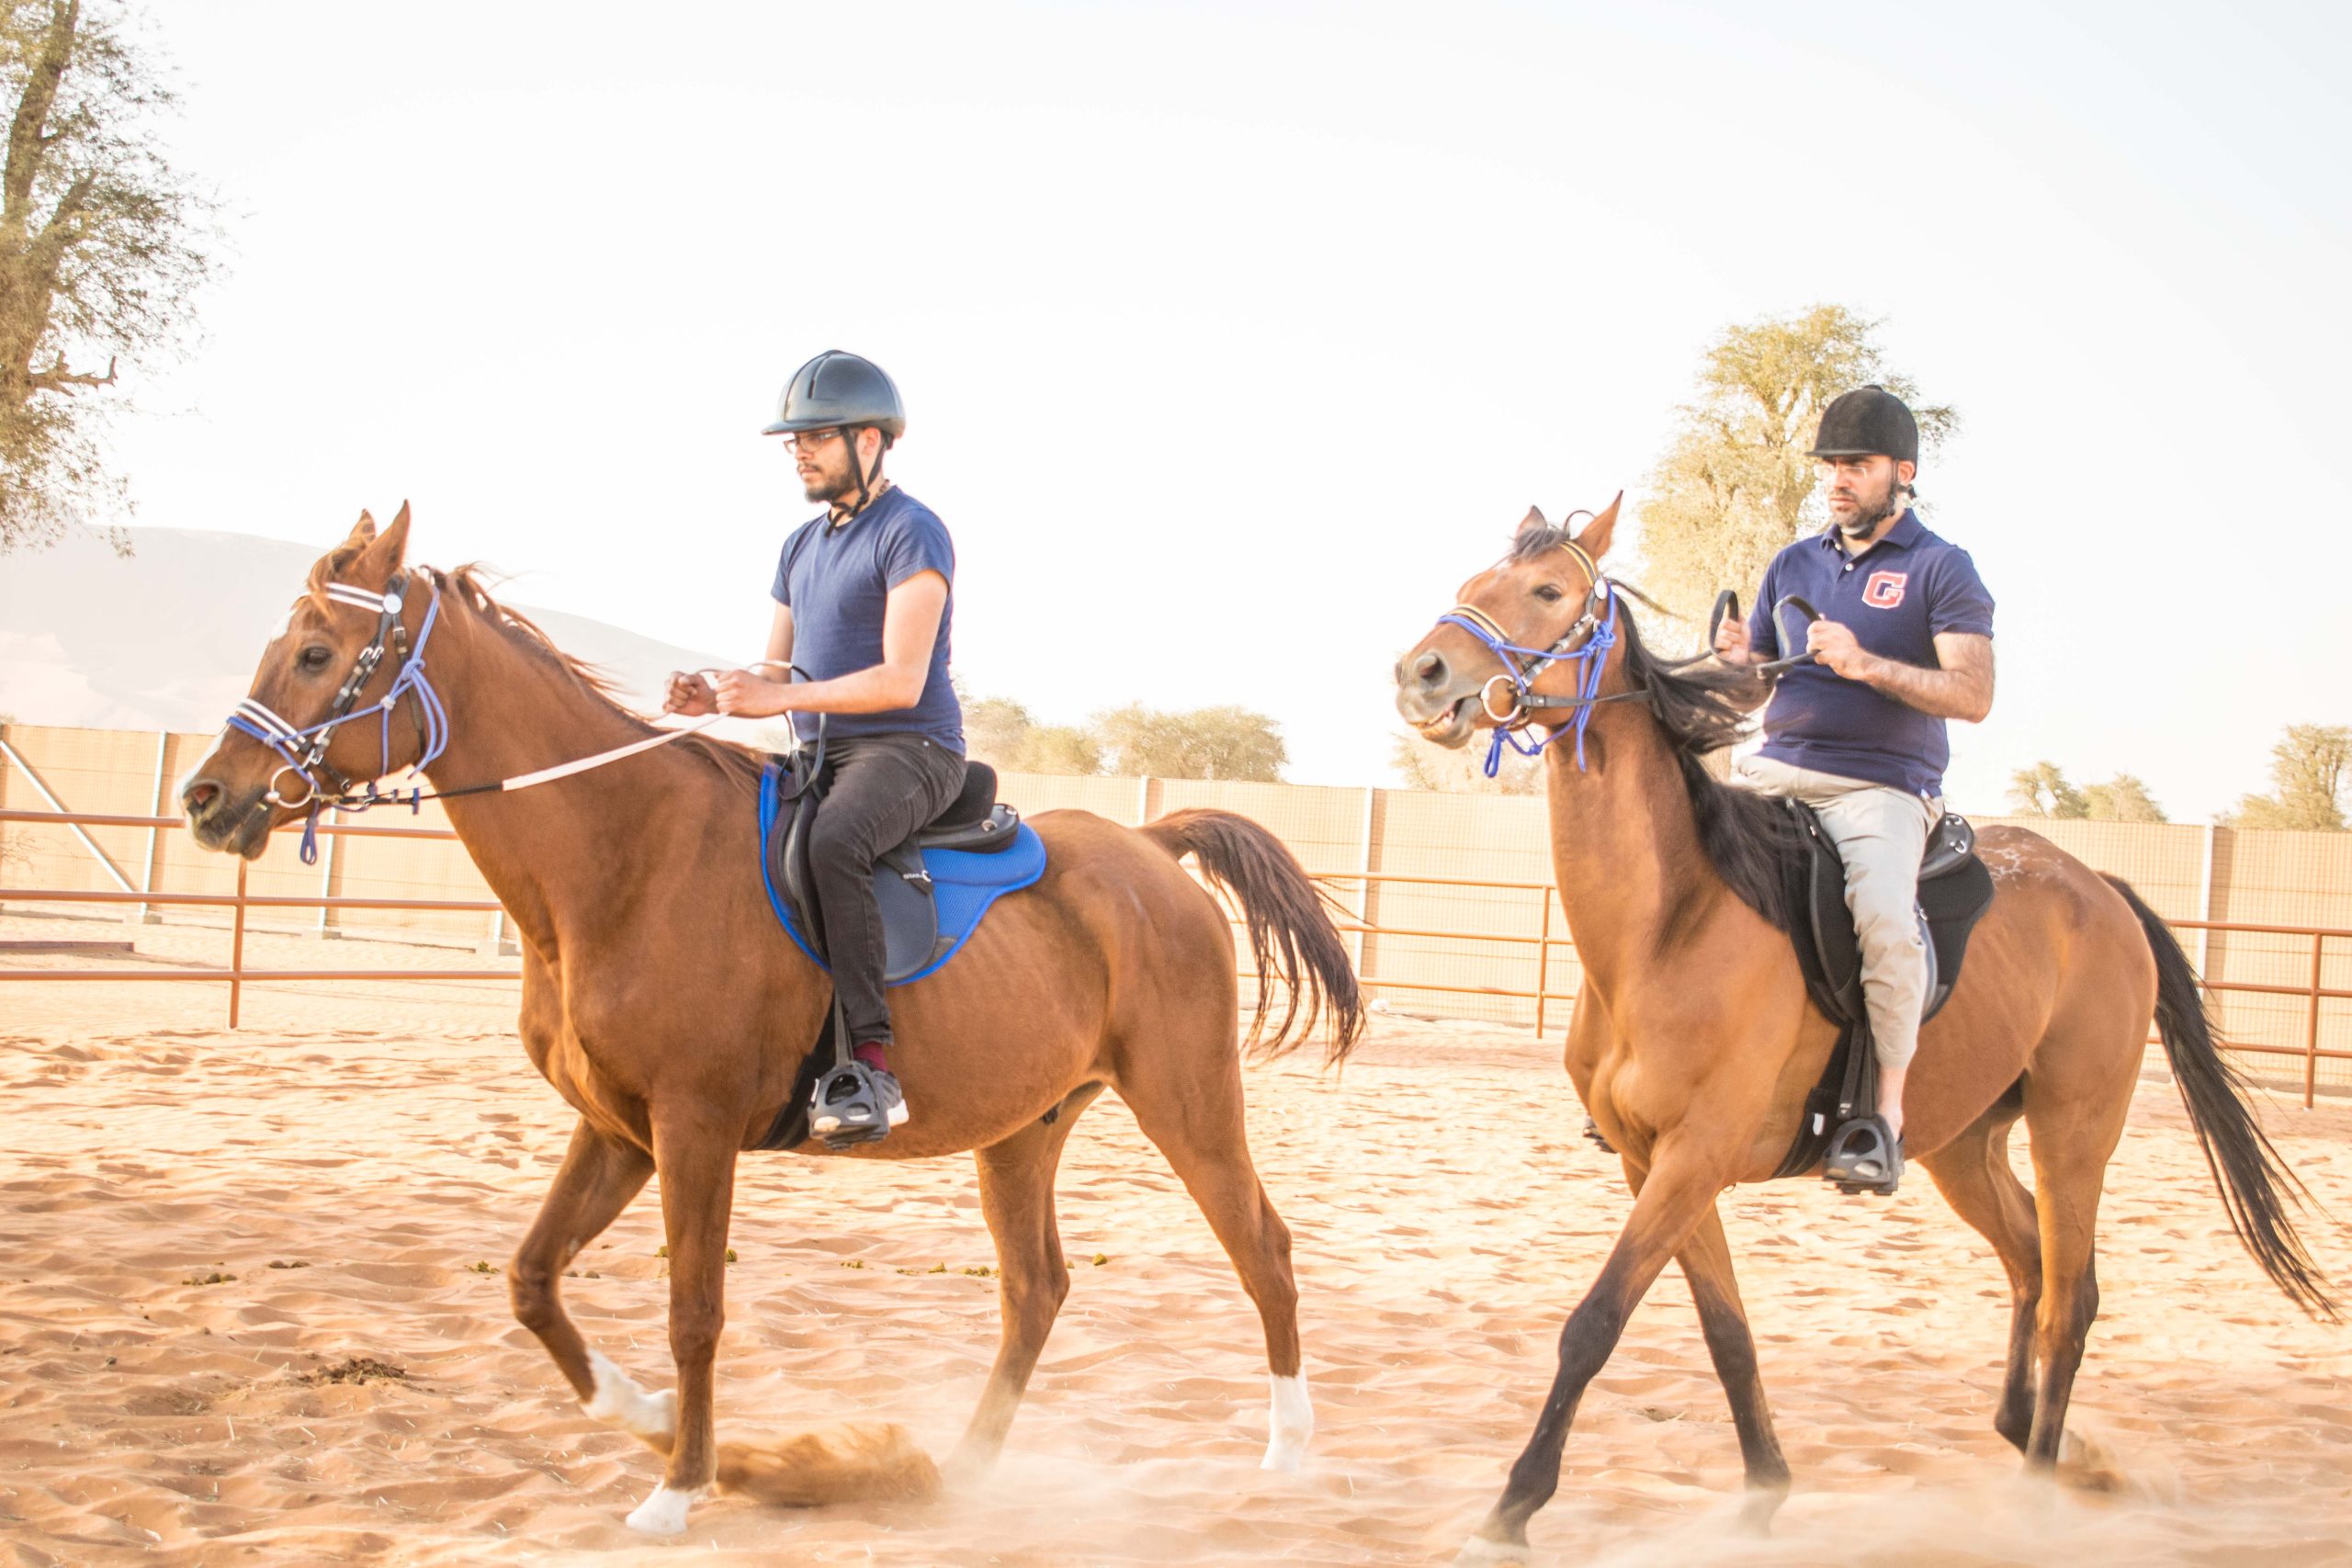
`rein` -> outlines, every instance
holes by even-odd
[[[698,733],[727,716],[712,713],[687,725],[583,758],[489,783],[430,792],[413,782],[409,789],[378,790],[377,782],[390,769],[389,735],[391,714],[405,696],[414,699],[421,750],[406,774],[412,782],[446,750],[451,737],[446,705],[426,673],[425,652],[439,610],[441,585],[428,569],[418,569],[433,593],[413,649],[403,622],[405,573],[395,573],[381,594],[340,582],[326,585],[325,596],[334,603],[378,612],[376,637],[360,653],[336,694],[326,718],[310,727],[297,727],[254,696],[241,700],[227,727],[261,741],[284,761],[255,808],[309,807],[300,854],[304,864],[316,863],[318,820],[325,807],[356,814],[380,805],[405,805],[415,813],[424,801],[524,789],[584,773]],[[372,778],[357,783],[324,760],[337,728],[372,713],[379,716],[379,769]],[[359,695],[389,654],[397,661],[393,681],[383,697],[368,708],[354,712]],[[307,786],[304,795],[288,801],[277,786],[291,773]],[[332,794],[320,782],[321,772],[334,784]]]

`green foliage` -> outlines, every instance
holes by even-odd
[[[2007,797],[2017,814],[2057,819],[2084,819],[2091,814],[2086,795],[2067,781],[2062,770],[2053,762],[2044,761],[2013,773]]]
[[[2223,825],[2238,828],[2344,831],[2347,826],[2344,797],[2348,762],[2352,764],[2352,726],[2293,725],[2272,749],[2271,793],[2244,796],[2235,811],[2221,818]]]
[[[1645,589],[1673,610],[1700,623],[1719,590],[1736,587],[1746,600],[1777,550],[1826,522],[1815,502],[1818,465],[1807,456],[1824,405],[1844,391],[1875,381],[1910,402],[1920,427],[1923,464],[1957,427],[1958,416],[1950,406],[1922,405],[1911,379],[1887,368],[1876,333],[1881,323],[1835,305],[1819,305],[1797,314],[1729,327],[1702,358],[1694,400],[1680,409],[1681,423],[1652,474],[1640,513]]]
[[[1496,777],[1489,779],[1482,773],[1488,744],[1483,733],[1460,750],[1448,750],[1412,732],[1397,733],[1392,740],[1391,766],[1408,789],[1521,796],[1542,795],[1544,789],[1544,765],[1540,758],[1529,759],[1506,747]]]
[[[2106,783],[2086,785],[2083,793],[2090,820],[2140,823],[2165,823],[2170,819],[2143,781],[2134,775],[2120,773]]]
[[[1134,705],[1097,714],[1082,727],[1039,724],[1025,705],[1009,699],[964,697],[967,751],[976,759],[1009,771],[1081,775],[1114,773],[1163,777],[1277,782],[1287,754],[1277,726],[1269,716],[1233,705],[1172,713]]]
[[[0,91],[13,112],[0,182],[0,549],[53,542],[70,525],[102,521],[125,507],[124,486],[100,460],[96,437],[115,403],[119,365],[168,355],[185,345],[192,330],[189,299],[215,266],[209,251],[213,202],[164,157],[153,128],[175,96],[128,40],[124,13],[103,0],[0,0]]]

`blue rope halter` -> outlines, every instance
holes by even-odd
[[[1496,714],[1483,688],[1479,699],[1495,724],[1483,773],[1489,778],[1497,776],[1505,745],[1523,756],[1533,758],[1564,735],[1574,733],[1578,771],[1586,770],[1585,734],[1597,702],[1609,652],[1616,645],[1618,601],[1607,580],[1595,574],[1587,613],[1562,640],[1550,649],[1532,649],[1510,643],[1497,624],[1472,606],[1463,605],[1439,618],[1439,624],[1460,626],[1495,654],[1506,671],[1494,680],[1509,679],[1516,693],[1513,706],[1507,714]],[[1577,666],[1575,695],[1569,699],[1537,699],[1532,689],[1533,679],[1555,663]],[[1539,740],[1524,741],[1520,733],[1527,727],[1532,698],[1540,705],[1574,706],[1575,716]],[[1572,650],[1562,650],[1578,628],[1591,627],[1584,641]],[[1606,618],[1599,618],[1591,605],[1593,599],[1606,604]]]

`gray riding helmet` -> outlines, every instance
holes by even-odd
[[[875,426],[892,443],[903,434],[906,423],[901,400],[895,384],[878,366],[854,354],[828,349],[796,370],[780,397],[775,420],[762,433],[775,434],[836,427]]]

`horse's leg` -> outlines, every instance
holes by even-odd
[[[1717,1208],[1712,1201],[1676,1258],[1691,1289],[1706,1344],[1731,1410],[1744,1461],[1747,1485],[1754,1495],[1746,1512],[1749,1525],[1759,1528],[1769,1523],[1788,1492],[1791,1474],[1774,1431],[1750,1331],[1737,1290],[1732,1258]]]
[[[1289,1472],[1298,1471],[1313,1432],[1313,1412],[1302,1368],[1288,1229],[1268,1200],[1249,1155],[1238,1065],[1228,1026],[1215,1045],[1222,1067],[1188,1084],[1172,1072],[1165,1082],[1123,1082],[1119,1088],[1141,1127],[1160,1151],[1204,1214],[1262,1319],[1270,1378],[1269,1440],[1261,1468]],[[1182,1060],[1182,1054],[1170,1050],[1167,1059]]]
[[[568,1151],[534,1224],[508,1267],[514,1314],[543,1344],[592,1416],[624,1428],[666,1452],[675,1415],[673,1394],[650,1395],[602,1354],[589,1348],[561,1304],[560,1279],[562,1269],[615,1219],[639,1192],[653,1170],[652,1162],[636,1146],[595,1133],[584,1120],[576,1124]]]
[[[2036,1404],[2033,1377],[2036,1322],[2042,1292],[2042,1257],[2037,1231],[2033,1195],[2018,1179],[2007,1160],[2007,1136],[2017,1113],[2015,1101],[1995,1107],[1951,1144],[1923,1161],[1953,1212],[1991,1242],[2008,1276],[2012,1295],[2012,1325],[2003,1393],[1994,1421],[1996,1430],[2022,1452],[2027,1449]]]
[[[716,1348],[723,1326],[725,1257],[740,1127],[718,1127],[695,1120],[655,1121],[654,1142],[671,1273],[669,1332],[678,1380],[675,1433],[662,1482],[627,1518],[631,1528],[652,1536],[682,1534],[692,1505],[708,1494],[717,1474],[713,1411],[713,1378]]]
[[[2052,1083],[2039,1073],[2029,1073],[2025,1094],[2042,1260],[2043,1290],[2037,1317],[2037,1350],[2041,1377],[2025,1455],[2030,1468],[2052,1468],[2059,1459],[2071,1390],[2099,1303],[2095,1267],[2096,1227],[2107,1164],[2120,1135],[2132,1082],[2123,1076],[2114,1093],[2101,1092],[2105,1086]],[[2136,1065],[2139,1042],[2132,1041],[2132,1062]]]
[[[1559,1367],[1530,1441],[1510,1471],[1505,1491],[1456,1561],[1468,1565],[1524,1562],[1527,1521],[1556,1492],[1565,1439],[1582,1393],[1611,1353],[1632,1313],[1669,1258],[1685,1247],[1727,1180],[1713,1148],[1730,1147],[1736,1140],[1685,1128],[1662,1140],[1627,1223],[1597,1280],[1567,1318],[1560,1337]]]
[[[947,1468],[961,1481],[985,1472],[999,1454],[1070,1283],[1056,1221],[1054,1184],[1061,1151],[1077,1115],[1101,1090],[1091,1086],[1064,1100],[1054,1123],[1034,1122],[1011,1137],[975,1151],[983,1213],[996,1247],[1000,1278],[1001,1341],[998,1355],[980,1402]]]

